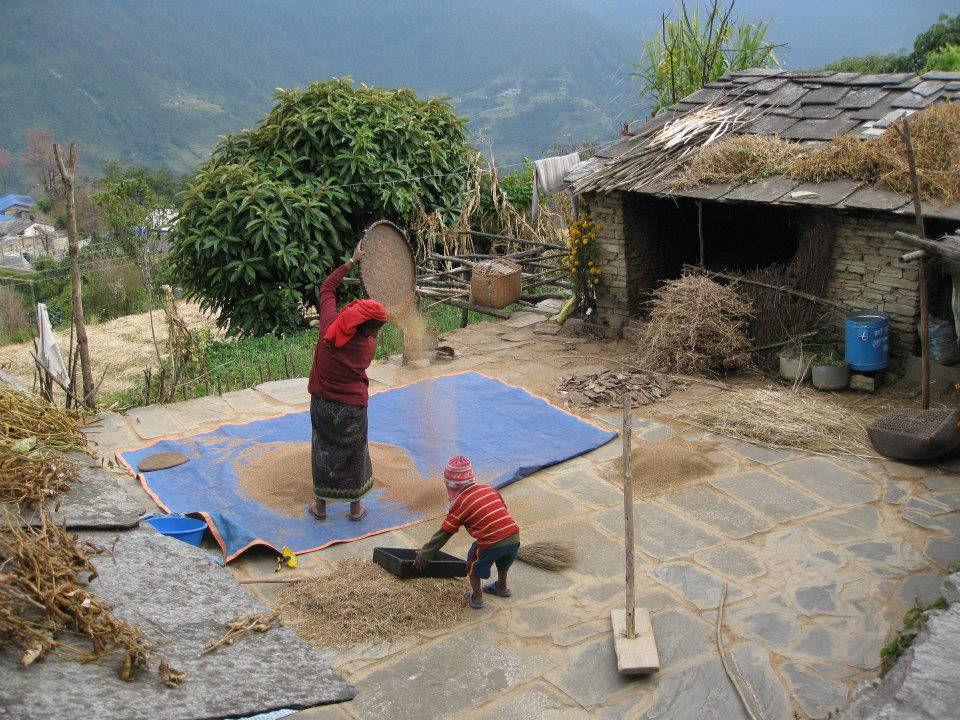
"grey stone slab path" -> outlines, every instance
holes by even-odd
[[[491,720],[496,718],[718,720],[749,717],[722,669],[713,635],[720,587],[728,585],[723,638],[767,720],[819,718],[846,701],[861,682],[878,676],[880,648],[892,638],[910,604],[939,595],[944,571],[960,559],[960,474],[926,466],[825,457],[771,449],[699,432],[678,422],[670,408],[657,404],[637,410],[633,440],[643,442],[645,433],[680,439],[722,461],[711,476],[666,488],[636,501],[638,605],[649,610],[662,660],[661,672],[646,678],[624,678],[617,673],[610,638],[609,609],[624,603],[622,490],[604,479],[601,466],[620,457],[619,439],[578,459],[536,473],[502,492],[518,518],[524,543],[545,539],[571,539],[578,553],[573,568],[552,573],[517,563],[510,572],[511,599],[489,598],[485,609],[444,630],[337,651],[321,649],[358,689],[357,699],[336,707],[305,711],[297,717],[331,720],[410,717]],[[556,391],[558,377],[588,363],[568,356],[627,353],[628,345],[600,343],[562,329],[555,336],[535,332],[543,316],[518,317],[513,327],[488,322],[450,333],[442,341],[457,349],[457,361],[420,371],[383,362],[371,369],[371,387],[377,391],[434,374],[470,368],[521,385],[562,405]],[[305,379],[262,384],[189,409],[155,406],[123,415],[108,414],[92,433],[101,452],[174,433],[199,432],[221,422],[236,422],[305,408]],[[300,557],[300,574],[329,574],[342,557],[368,557],[376,545],[417,547],[435,531],[437,520]],[[272,557],[243,557],[228,568],[239,579],[247,581],[273,576]],[[253,583],[242,587],[265,602],[276,602],[276,585]],[[701,395],[695,388],[671,395],[671,403],[698,402]],[[465,553],[469,539],[461,532],[446,547],[453,554]],[[607,408],[577,411],[607,423],[616,415]],[[533,340],[503,339],[530,323]],[[516,352],[536,359],[513,362]]]

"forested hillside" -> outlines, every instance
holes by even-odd
[[[312,0],[167,0],[161,3],[126,0],[5,0],[0,28],[0,83],[6,100],[0,118],[0,144],[19,154],[29,127],[52,127],[58,138],[79,140],[86,172],[96,173],[105,158],[185,170],[201,160],[219,136],[253,124],[268,109],[274,89],[345,75],[369,84],[412,87],[421,95],[446,95],[456,99],[455,109],[472,120],[471,128],[493,142],[498,158],[507,162],[558,143],[609,138],[629,97],[618,97],[625,72],[622,64],[636,52],[625,35],[561,0],[486,0],[482,3],[435,0],[353,0],[349,3]]]

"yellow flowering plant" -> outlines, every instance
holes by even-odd
[[[594,222],[588,212],[582,211],[578,220],[570,222],[566,254],[561,260],[575,289],[580,309],[587,316],[591,315],[596,308],[596,291],[601,282],[601,275],[598,244],[597,239],[603,226]]]

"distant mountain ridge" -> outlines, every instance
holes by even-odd
[[[168,0],[160,4],[128,0],[6,0],[0,30],[0,83],[6,98],[0,118],[0,144],[19,154],[29,127],[52,127],[58,138],[79,140],[85,173],[96,174],[105,159],[165,166],[182,172],[202,160],[219,136],[251,125],[268,112],[274,90],[345,75],[369,84],[412,87],[421,95],[445,95],[456,99],[456,111],[471,118],[471,127],[492,144],[498,158],[507,163],[559,143],[610,138],[628,98],[622,96],[623,62],[637,52],[627,36],[563,0],[452,2],[448,0],[263,1],[247,0]]]

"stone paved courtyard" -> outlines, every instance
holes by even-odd
[[[571,720],[581,718],[739,719],[748,717],[723,670],[713,636],[721,586],[729,585],[724,620],[726,646],[755,692],[766,719],[821,717],[844,703],[860,681],[877,676],[880,650],[899,626],[904,611],[916,601],[936,597],[945,570],[960,559],[960,475],[944,469],[773,450],[698,432],[676,420],[677,409],[720,390],[696,385],[639,411],[632,430],[634,445],[673,436],[699,447],[715,471],[637,500],[638,604],[649,609],[663,669],[657,675],[629,680],[617,674],[608,611],[623,602],[622,493],[605,478],[619,465],[620,440],[505,488],[503,495],[522,528],[523,540],[570,539],[576,543],[578,557],[572,569],[554,574],[517,563],[511,573],[512,599],[487,598],[486,608],[446,631],[427,633],[398,642],[364,645],[331,655],[332,661],[359,690],[352,703],[300,712],[301,718],[505,718]],[[447,335],[443,342],[456,348],[458,359],[418,371],[383,362],[370,368],[371,390],[380,390],[433,374],[478,370],[557,401],[558,377],[604,370],[604,358],[622,355],[628,346],[557,333],[537,315],[521,314],[504,323],[482,323]],[[307,407],[305,380],[290,380],[181,403],[106,414],[87,433],[102,455],[162,436],[198,432],[225,421],[240,421]],[[377,545],[416,547],[436,530],[437,520],[301,556],[298,574],[326,574],[345,556],[369,557]],[[255,582],[274,576],[271,553],[251,553],[229,566],[248,591],[273,604],[280,585]],[[579,413],[598,423],[618,424],[617,412],[601,408]],[[469,539],[460,532],[446,550],[463,555]],[[143,494],[131,478],[127,486]]]

